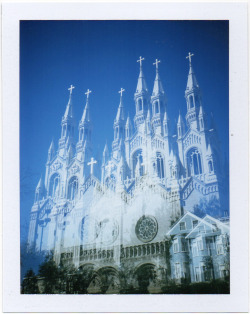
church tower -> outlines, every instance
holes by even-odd
[[[114,121],[114,139],[112,145],[112,155],[114,159],[118,160],[121,154],[121,151],[123,147],[125,135],[125,123],[124,112],[123,99],[122,95],[125,90],[126,89],[121,88],[120,92],[119,90],[120,96],[120,101],[116,117]]]
[[[75,87],[71,85],[71,86],[68,90],[70,91],[69,100],[63,117],[61,123],[61,136],[59,140],[59,154],[61,157],[65,157],[65,155],[68,150],[67,144],[71,144],[74,145],[74,129],[75,125],[73,113],[72,96],[72,92]]]
[[[144,127],[144,123],[146,118],[148,107],[149,98],[148,91],[147,87],[142,68],[142,61],[145,59],[141,57],[136,61],[140,63],[140,70],[136,91],[134,95],[135,106],[136,108],[136,113],[134,119],[134,123],[137,130],[142,132]]]
[[[195,130],[199,130],[199,114],[201,103],[201,95],[200,88],[197,81],[192,65],[191,58],[194,55],[189,52],[189,54],[187,57],[189,60],[189,71],[187,84],[185,92],[185,96],[187,105],[187,109],[186,120],[188,125],[191,129]]]
[[[83,113],[82,117],[79,123],[79,137],[77,145],[77,158],[83,162],[86,169],[86,162],[90,159],[92,152],[91,137],[92,139],[92,125],[90,117],[89,96],[92,91],[88,89],[86,93],[85,92],[86,98],[86,104]]]
[[[159,74],[158,64],[160,63],[160,60],[156,59],[155,63],[152,64],[156,66],[156,76],[155,78],[153,90],[151,98],[152,108],[152,123],[154,131],[155,134],[162,135],[162,124],[164,112],[164,108],[166,105],[166,97]]]

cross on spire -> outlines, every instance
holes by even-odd
[[[158,70],[158,63],[162,62],[161,61],[157,59],[154,61],[156,62],[152,64],[156,66],[156,70]]]
[[[142,65],[142,61],[145,60],[145,59],[140,56],[139,58],[140,59],[136,61],[140,63],[140,68]]]
[[[70,91],[70,96],[72,94],[72,90],[75,88],[71,83],[70,88],[67,89]]]
[[[89,166],[90,166],[90,174],[93,175],[93,169],[94,163],[95,165],[97,163],[96,159],[95,161],[93,157],[91,157],[91,161],[86,164]]]
[[[186,59],[189,59],[189,63],[191,66],[191,57],[195,55],[189,52],[188,55],[187,57],[186,55]]]
[[[85,95],[87,95],[87,100],[89,98],[89,94],[93,91],[91,91],[88,89],[86,93],[85,91]]]
[[[120,94],[122,98],[122,93],[126,90],[122,88],[121,89],[121,90],[117,92],[120,93]]]

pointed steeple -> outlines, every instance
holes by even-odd
[[[195,55],[193,53],[192,55],[189,51],[189,55],[185,58],[188,58],[189,60],[189,72],[188,77],[186,90],[189,91],[196,89],[200,88],[199,87],[199,85],[194,72],[191,60],[191,57]]]
[[[158,65],[161,61],[157,59],[156,59],[155,63],[152,64],[156,66],[156,76],[155,78],[153,90],[151,98],[152,108],[152,124],[154,131],[155,135],[156,134],[162,135],[162,124],[163,120],[164,108],[166,105],[166,96],[164,91],[162,85],[159,74],[159,69]]]
[[[77,145],[77,151],[79,154],[82,148],[83,150],[83,146],[87,140],[86,146],[87,145],[91,151],[91,144],[92,126],[90,116],[89,96],[92,91],[91,92],[88,88],[87,92],[85,92],[86,98],[86,102],[82,117],[79,123],[79,139]]]
[[[41,189],[43,189],[44,186],[42,178],[42,174],[37,185],[36,190],[37,191]]]
[[[52,160],[55,155],[55,148],[53,139],[52,139],[48,152],[48,162]]]
[[[66,156],[66,158],[68,162],[69,163],[74,155],[74,153],[72,145],[70,143]]]
[[[63,118],[63,120],[72,119],[73,119],[73,113],[72,98],[72,90],[75,88],[72,84],[68,90],[70,91],[68,104],[67,104],[65,112]]]
[[[146,119],[146,114],[148,107],[149,98],[148,91],[145,79],[142,68],[142,61],[145,59],[141,57],[136,61],[140,63],[140,68],[139,77],[138,79],[136,91],[134,95],[135,106],[136,108],[136,113],[134,118],[134,122],[136,129],[140,129],[143,128],[145,119]]]
[[[106,142],[103,152],[103,156],[106,155],[110,154],[109,153],[108,146]]]
[[[129,115],[128,115],[125,127],[126,133],[126,134],[125,138],[128,139],[131,137],[132,133],[132,126]]]
[[[35,192],[35,202],[36,202],[40,200],[41,200],[44,195],[45,189],[42,177],[42,174],[37,185]]]
[[[192,129],[197,130],[199,129],[199,124],[198,117],[201,104],[201,95],[199,86],[195,75],[193,69],[191,59],[191,57],[195,55],[189,52],[188,56],[185,58],[189,59],[189,71],[186,90],[185,91],[185,96],[187,104],[187,110],[186,119],[187,123]]]
[[[178,139],[182,138],[185,132],[185,127],[183,119],[179,110],[179,115],[178,119],[177,126]]]
[[[80,123],[81,124],[85,123],[89,123],[90,121],[90,117],[89,102],[89,94],[93,91],[90,91],[89,88],[85,94],[87,95],[86,99],[86,103],[83,113]]]
[[[167,115],[167,113],[165,110],[163,121],[163,133],[164,137],[167,137],[169,134],[169,119]]]
[[[159,70],[158,65],[161,61],[157,59],[156,59],[155,63],[152,64],[156,66],[156,75],[155,79],[154,84],[152,95],[152,97],[161,96],[165,94],[159,74]]]
[[[59,152],[60,156],[63,156],[64,154],[64,150],[67,138],[68,139],[70,139],[70,143],[74,143],[74,119],[73,115],[72,96],[72,91],[74,88],[75,87],[71,85],[69,89],[68,89],[70,92],[69,99],[64,115],[62,119],[61,126],[62,127],[61,132],[61,137],[59,141]]]
[[[136,93],[147,93],[148,91],[145,79],[142,68],[142,61],[145,60],[144,58],[140,57],[139,60],[136,61],[140,63],[140,70],[137,84]]]
[[[118,123],[119,123],[119,122],[124,120],[124,109],[123,102],[122,93],[126,90],[122,88],[121,89],[119,92],[120,94],[120,101],[116,117],[115,122]]]

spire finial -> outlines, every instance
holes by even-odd
[[[120,93],[120,94],[122,98],[122,93],[126,90],[122,88],[121,89],[121,90],[117,92]]]
[[[156,70],[158,73],[158,63],[162,62],[161,61],[157,59],[156,58],[155,63],[152,64],[156,66]]]
[[[187,57],[186,55],[186,59],[189,59],[189,64],[191,67],[191,59],[193,55],[194,57],[194,54],[189,52],[188,55]]]
[[[140,69],[142,66],[142,61],[146,59],[144,57],[143,59],[140,55],[139,60],[136,61],[140,63]]]
[[[87,95],[87,100],[89,97],[89,95],[92,91],[88,89],[86,93],[85,91],[85,95]]]
[[[74,88],[75,88],[71,83],[70,88],[67,89],[70,91],[70,95],[71,95]]]

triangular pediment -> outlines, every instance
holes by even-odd
[[[58,155],[52,163],[51,163],[50,167],[51,171],[55,172],[56,171],[62,168],[64,163],[64,160],[59,156]]]
[[[74,158],[70,164],[69,163],[68,170],[68,175],[71,176],[76,174],[80,172],[81,168],[80,162],[76,159]]]

